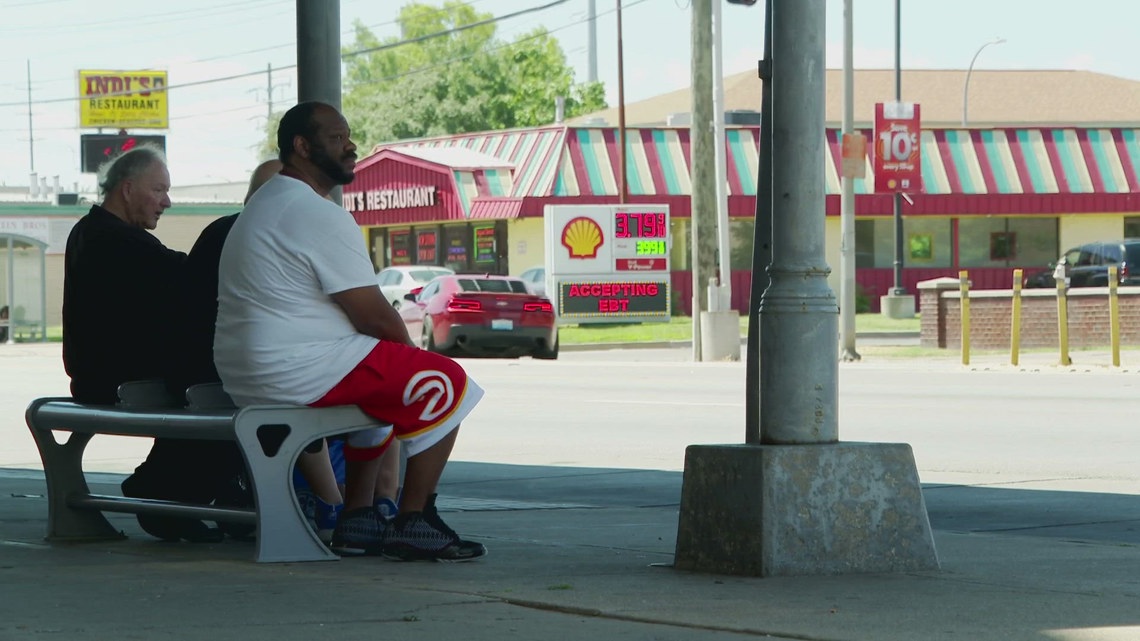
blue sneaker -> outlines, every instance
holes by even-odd
[[[391,520],[396,517],[399,511],[395,502],[383,496],[382,498],[376,499],[375,506],[377,511],[387,520]]]
[[[321,541],[328,545],[331,541],[343,504],[333,505],[325,502],[314,493],[306,489],[297,489],[297,495],[301,510],[310,526],[317,534]]]

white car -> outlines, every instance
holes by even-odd
[[[454,274],[454,271],[446,267],[427,265],[402,265],[384,268],[377,274],[378,284],[382,293],[394,308],[398,309],[406,302],[404,297],[412,290],[423,286],[438,276]]]
[[[523,272],[520,277],[526,284],[531,293],[540,296],[546,296],[546,284],[545,279],[546,275],[545,268],[540,266],[531,268]]]

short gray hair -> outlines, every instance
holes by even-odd
[[[101,197],[105,197],[126,180],[135,178],[156,163],[162,164],[165,168],[167,162],[164,152],[157,146],[150,144],[142,144],[128,151],[121,153],[100,166],[98,184]]]

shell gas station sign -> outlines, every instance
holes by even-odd
[[[668,321],[671,311],[670,282],[670,257],[671,243],[668,206],[663,205],[548,205],[544,209],[547,289],[560,319],[578,323],[660,321]]]

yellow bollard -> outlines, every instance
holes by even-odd
[[[967,271],[963,270],[959,272],[960,287],[961,333],[961,356],[963,365],[969,365],[970,347],[970,324],[969,301],[969,284]]]
[[[1015,269],[1013,272],[1011,322],[1011,348],[1010,361],[1013,366],[1019,365],[1021,302],[1021,294],[1023,269]]]
[[[1118,295],[1118,278],[1117,267],[1114,265],[1109,267],[1108,272],[1109,305],[1110,325],[1110,337],[1112,356],[1112,363],[1114,367],[1120,367],[1120,325]]]
[[[1071,365],[1071,360],[1069,354],[1068,333],[1066,280],[1063,278],[1057,278],[1057,297],[1060,363],[1062,365]]]

